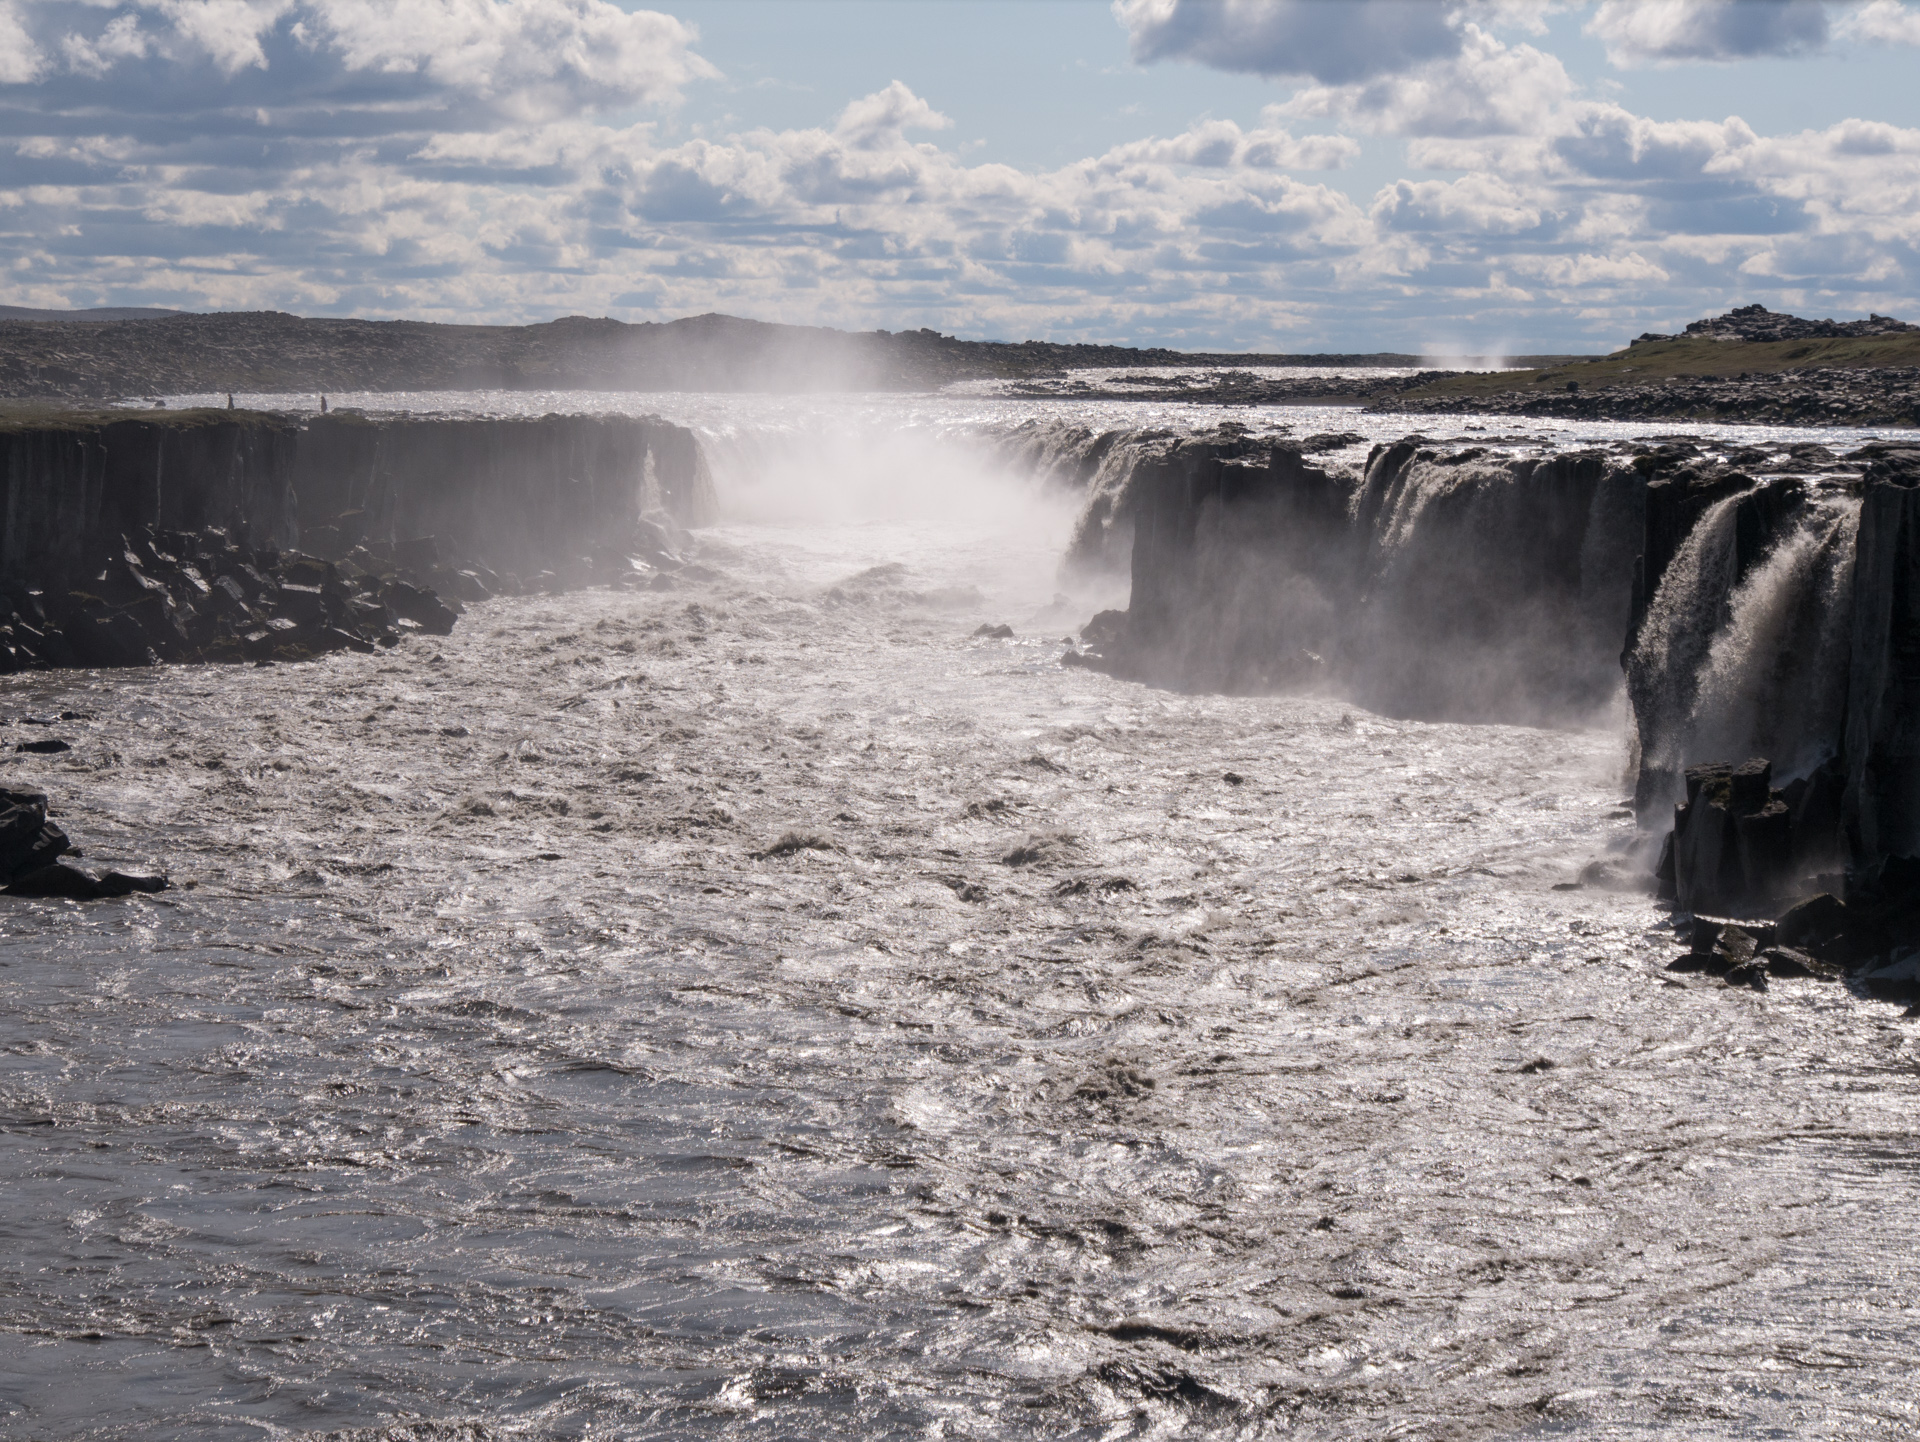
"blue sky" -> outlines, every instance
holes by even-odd
[[[1881,0],[694,0],[652,7],[593,0],[0,0],[0,302],[43,306],[132,304],[505,323],[577,313],[646,321],[711,310],[807,324],[1246,349],[1594,350],[1752,300],[1806,314],[1920,313],[1920,4]]]

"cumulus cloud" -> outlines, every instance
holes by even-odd
[[[1330,117],[1370,132],[1418,136],[1463,136],[1525,133],[1539,129],[1553,111],[1573,93],[1573,81],[1558,58],[1525,44],[1510,47],[1470,22],[1463,27],[1461,49],[1455,56],[1356,84],[1304,88],[1279,108],[1282,114],[1307,117]]]
[[[1920,46],[1920,13],[1897,0],[1870,0],[1866,4],[1842,13],[1835,28],[1846,38],[1869,42],[1894,43]]]
[[[1827,6],[1819,0],[1603,0],[1586,29],[1605,43],[1610,61],[1621,66],[1710,61],[1718,62],[1806,53],[1825,45],[1829,32]]]
[[[1296,138],[1290,132],[1270,123],[1246,132],[1231,120],[1202,121],[1178,137],[1149,139],[1125,144],[1108,152],[1100,162],[1106,165],[1178,165],[1220,168],[1243,166],[1257,169],[1330,170],[1344,167],[1359,154],[1360,145],[1349,137],[1316,135]],[[1267,107],[1268,120],[1280,114],[1278,107]]]
[[[1427,0],[1214,0],[1115,0],[1114,12],[1129,31],[1133,58],[1142,63],[1171,59],[1192,60],[1220,69],[1276,76],[1306,76],[1326,84],[1345,85],[1457,54],[1461,40],[1446,6]]]
[[[844,326],[931,324],[972,334],[1130,339],[1211,346],[1411,346],[1428,318],[1451,335],[1471,320],[1498,335],[1528,335],[1542,314],[1609,316],[1607,340],[1743,300],[1910,314],[1920,293],[1920,131],[1866,119],[1774,137],[1735,119],[1655,121],[1582,93],[1556,57],[1505,32],[1536,28],[1563,0],[1472,0],[1423,6],[1399,46],[1361,57],[1346,17],[1373,5],[1121,0],[1138,54],[1207,62],[1229,38],[1299,89],[1255,118],[1209,118],[1044,171],[970,161],[935,102],[902,80],[821,107],[817,125],[688,136],[671,125],[675,97],[713,72],[679,20],[587,0],[0,0],[0,169],[0,242],[10,260],[7,300],[35,304],[151,303],[503,320],[590,310],[637,319],[714,310]],[[1318,180],[1359,158],[1355,132],[1404,136],[1409,175],[1356,198]],[[1835,34],[1902,21],[1902,7],[1872,4],[1846,12]],[[1334,122],[1345,134],[1294,133],[1299,117]],[[1285,60],[1275,34],[1304,47]]]
[[[38,106],[98,102],[87,81],[115,85],[113,105],[127,105],[126,83],[177,110],[256,102],[285,105],[315,101],[346,114],[392,99],[441,105],[455,103],[521,116],[601,108],[672,105],[687,82],[717,73],[692,50],[693,31],[667,14],[622,10],[607,0],[187,0],[36,0],[24,8],[0,1],[0,66],[8,55],[32,57],[30,69],[11,82],[68,80],[38,97]],[[205,65],[221,78],[216,92],[198,72]],[[17,33],[16,44],[6,44],[10,23]]]
[[[45,62],[45,58],[26,29],[15,6],[5,0],[0,0],[0,84],[27,84],[38,76]]]

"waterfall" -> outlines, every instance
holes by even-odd
[[[1860,512],[1859,497],[1841,494],[1803,495],[1779,524],[1766,548],[1740,573],[1735,537],[1741,508],[1754,493],[1747,490],[1714,503],[1695,525],[1664,575],[1627,661],[1642,749],[1642,800],[1678,799],[1683,768],[1709,761],[1740,761],[1756,755],[1772,760],[1777,785],[1808,774],[1842,749],[1849,658],[1854,556]]]
[[[1846,688],[1853,551],[1861,505],[1856,497],[1833,497],[1812,501],[1732,595],[1727,623],[1715,634],[1700,672],[1685,736],[1684,762],[1763,755],[1773,761],[1776,784],[1806,774],[1840,750]]]
[[[1680,739],[1693,712],[1700,673],[1724,616],[1727,596],[1737,569],[1734,551],[1735,515],[1744,491],[1714,502],[1690,531],[1665,571],[1626,659],[1629,692],[1639,730],[1643,801],[1655,793],[1676,798],[1680,773],[1687,763]]]

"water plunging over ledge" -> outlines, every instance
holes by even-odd
[[[1335,698],[1179,694],[1058,666],[1062,638],[1124,586],[1059,574],[1075,502],[981,470],[977,411],[898,426],[894,449],[847,446],[841,410],[734,398],[666,416],[706,428],[725,518],[696,534],[701,577],[671,591],[504,598],[473,605],[451,636],[292,666],[30,674],[6,678],[8,716],[60,716],[72,753],[14,758],[99,857],[163,857],[184,890],[110,907],[12,903],[0,944],[0,1164],[10,1208],[0,1414],[22,1436],[260,1437],[417,1425],[408,1437],[1204,1436],[1504,1435],[1530,1427],[1599,1435],[1863,1434],[1912,1422],[1912,1055],[1893,1013],[1806,981],[1758,995],[1667,986],[1665,913],[1643,894],[1553,888],[1628,838],[1622,732],[1393,720]],[[1849,523],[1835,515],[1730,604],[1743,636],[1761,636]],[[1300,418],[1300,435],[1365,427],[1345,413]],[[1104,415],[1041,415],[1097,431]]]

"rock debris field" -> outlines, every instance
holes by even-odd
[[[0,1183],[7,1193],[0,1431],[34,1437],[1133,1437],[1895,1437],[1915,1426],[1914,1049],[1898,1009],[1814,980],[1777,980],[1765,995],[1664,968],[1679,952],[1664,913],[1642,894],[1553,888],[1630,845],[1617,722],[1582,733],[1396,722],[1326,699],[1183,697],[1058,665],[1070,623],[999,591],[967,595],[888,553],[741,528],[708,533],[700,559],[718,579],[676,591],[484,600],[448,635],[300,663],[8,677],[5,784],[42,789],[95,864],[167,871],[173,890],[106,902],[0,899]],[[51,731],[70,751],[14,752]]]

